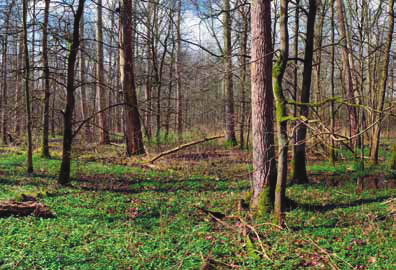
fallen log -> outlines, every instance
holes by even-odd
[[[36,217],[50,218],[55,217],[54,213],[50,211],[49,207],[43,204],[32,201],[17,202],[13,201],[3,201],[1,202],[0,203],[0,218],[3,217],[7,217],[12,215],[19,216],[27,216],[32,215]]]
[[[156,156],[150,160],[149,159],[149,163],[153,163],[160,158],[167,155],[171,154],[188,147],[201,143],[216,139],[222,138],[225,136],[223,135],[218,135],[220,136],[215,136],[206,138],[181,145],[178,146],[174,148],[161,153]]]

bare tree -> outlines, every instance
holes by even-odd
[[[226,139],[232,146],[237,144],[235,132],[235,116],[234,107],[233,86],[232,69],[232,65],[231,28],[232,23],[231,20],[231,15],[230,0],[224,0],[224,17],[223,21],[224,27],[224,71],[225,69],[224,78],[225,106],[225,112],[226,134]]]
[[[49,14],[50,0],[45,0],[44,15],[43,31],[42,46],[43,51],[42,52],[42,58],[44,77],[44,99],[43,122],[42,155],[47,158],[51,157],[50,156],[49,149],[49,114],[50,92],[50,73],[48,59],[48,22]]]
[[[27,35],[28,37],[27,26],[27,0],[23,0],[23,40],[24,46],[25,76],[24,80],[25,86],[26,110],[27,114],[27,118],[28,148],[27,155],[28,159],[27,170],[28,173],[33,173],[32,148],[32,124],[31,113],[30,92],[29,88],[30,82],[30,70],[29,57],[28,40]]]
[[[275,192],[274,215],[275,221],[279,224],[283,224],[284,220],[283,214],[284,208],[288,166],[288,148],[287,119],[287,115],[286,100],[283,91],[282,83],[288,60],[289,43],[288,26],[288,0],[281,0],[280,5],[280,53],[272,72],[273,80],[273,86],[276,108],[276,121],[278,136],[279,153],[278,162],[277,179]]]
[[[99,144],[110,144],[110,139],[108,127],[107,111],[104,110],[106,106],[106,98],[104,84],[104,63],[103,40],[103,29],[102,6],[102,0],[97,0],[97,21],[96,28],[97,50],[96,83],[96,91],[97,109],[99,112]]]
[[[309,8],[307,22],[306,33],[305,54],[304,59],[303,78],[301,96],[301,103],[310,103],[310,95],[312,71],[312,65],[313,55],[315,20],[317,8],[317,4],[316,0],[309,0]],[[299,183],[306,183],[308,180],[306,169],[306,155],[305,151],[306,141],[307,127],[302,122],[297,130],[296,137],[296,141],[293,160],[293,178],[294,182]],[[307,118],[309,113],[309,106],[302,106],[300,112],[301,115]]]
[[[123,0],[121,7],[121,24],[120,29],[121,33],[120,46],[120,65],[121,81],[123,85],[124,97],[126,105],[126,129],[125,134],[127,142],[127,147],[126,151],[129,156],[132,155],[143,154],[145,153],[141,128],[135,85],[134,62],[134,41],[133,4],[133,0]]]
[[[371,158],[376,164],[378,161],[378,153],[380,137],[382,124],[381,122],[383,117],[383,112],[384,108],[387,85],[389,65],[390,61],[390,54],[394,29],[394,19],[395,15],[394,10],[394,1],[389,0],[389,5],[388,10],[389,14],[388,19],[388,28],[387,37],[384,54],[385,60],[384,58],[381,77],[378,90],[379,90],[379,98],[377,108],[376,108],[379,113],[377,113],[378,122],[375,127],[373,134],[372,144],[371,148]]]
[[[269,0],[257,0],[252,3],[252,19],[251,23],[252,33],[252,63],[251,70],[252,92],[252,117],[253,139],[253,165],[254,169],[253,178],[253,196],[252,207],[258,211],[258,215],[271,210],[273,205],[276,180],[276,171],[274,141],[273,113],[274,109],[273,105],[274,99],[272,89],[272,59],[273,53],[271,37],[271,9]]]
[[[176,120],[177,130],[179,141],[182,137],[183,127],[183,101],[182,84],[182,80],[181,76],[182,72],[181,59],[181,32],[180,28],[181,24],[181,14],[182,0],[178,0],[177,9],[176,35],[176,116]]]
[[[80,41],[80,35],[79,31],[80,27],[80,20],[83,14],[85,0],[79,0],[78,5],[77,11],[75,13],[72,37],[70,41],[71,42],[70,49],[67,61],[67,68],[66,91],[66,107],[63,113],[64,121],[63,144],[63,149],[61,166],[59,175],[58,180],[59,184],[66,185],[70,184],[70,173],[71,157],[73,134],[73,117],[75,104],[75,100],[74,93],[76,88],[74,84],[75,80],[75,67]]]

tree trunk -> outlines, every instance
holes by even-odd
[[[66,106],[65,110],[63,114],[64,118],[63,147],[62,159],[60,171],[58,179],[59,184],[66,185],[70,184],[70,175],[71,155],[73,135],[73,116],[75,104],[75,99],[74,95],[75,87],[74,83],[75,79],[75,65],[77,58],[80,40],[79,30],[80,24],[80,20],[83,14],[84,4],[85,0],[79,0],[78,4],[78,8],[75,14],[73,29],[72,39],[71,43],[70,50],[67,61],[66,101]]]
[[[225,111],[226,133],[226,141],[233,146],[237,144],[235,132],[235,121],[233,89],[232,66],[232,59],[231,36],[231,27],[232,23],[231,21],[230,0],[224,0],[224,55],[225,53],[224,61],[224,65],[225,69],[224,78],[225,104]]]
[[[97,21],[96,28],[97,50],[97,56],[96,79],[96,89],[97,111],[103,111],[99,113],[99,144],[110,144],[110,139],[108,127],[107,112],[102,110],[106,107],[106,98],[104,84],[104,63],[103,40],[103,32],[102,9],[102,0],[97,0]]]
[[[274,219],[277,224],[284,224],[284,213],[285,194],[287,181],[288,161],[288,145],[287,122],[287,115],[286,100],[283,91],[282,84],[283,78],[287,65],[288,59],[289,41],[287,25],[288,25],[288,0],[281,0],[280,7],[280,55],[273,69],[273,86],[276,108],[276,120],[278,136],[278,142],[279,148],[277,179],[275,192],[274,215]]]
[[[8,99],[7,87],[8,87],[7,83],[8,75],[7,69],[8,63],[8,35],[10,28],[10,18],[13,7],[15,2],[13,0],[8,6],[5,16],[5,30],[6,34],[3,37],[3,58],[2,62],[3,66],[3,81],[2,104],[2,131],[3,143],[7,145],[8,137],[8,120],[9,116]]]
[[[44,16],[43,33],[42,47],[43,49],[42,53],[42,57],[44,77],[44,103],[43,118],[43,122],[42,155],[47,158],[51,157],[50,156],[49,149],[49,114],[50,92],[50,74],[48,60],[48,20],[49,14],[50,0],[45,0]]]
[[[2,38],[3,38],[3,42],[2,50],[3,48],[2,63],[3,80],[2,89],[2,96],[1,100],[2,102],[1,106],[2,112],[2,138],[3,144],[7,144],[7,122],[9,111],[8,113],[7,104],[7,61],[7,51],[8,47],[7,45],[8,41],[8,37],[6,33]],[[7,23],[6,32],[8,32],[8,20],[7,18]]]
[[[312,71],[313,48],[314,42],[315,16],[316,18],[317,5],[316,0],[309,0],[309,9],[306,30],[306,39],[303,74],[303,78],[301,96],[301,103],[310,103],[310,94]],[[303,183],[307,183],[308,179],[306,169],[306,154],[305,152],[307,127],[302,123],[297,130],[296,138],[296,143],[294,153],[295,153],[293,163],[293,182],[301,184]],[[302,106],[300,110],[300,114],[305,117],[308,117],[309,111],[308,106]]]
[[[351,65],[348,54],[348,50],[349,50],[348,46],[346,29],[344,13],[344,6],[342,0],[336,0],[336,8],[338,16],[339,28],[341,36],[340,42],[342,45],[342,57],[344,76],[345,88],[347,92],[347,98],[349,103],[354,103],[354,94],[352,78],[351,69]],[[350,128],[350,136],[353,137],[358,133],[357,116],[356,108],[352,106],[347,106],[349,114]],[[351,148],[353,149],[355,145],[356,138],[353,138],[350,143]]]
[[[246,89],[246,84],[247,66],[246,59],[247,51],[248,29],[248,16],[245,5],[241,5],[240,10],[241,15],[242,19],[242,29],[240,37],[240,66],[241,64],[240,71],[240,117],[240,149],[244,149],[245,145],[244,136],[245,121],[246,105],[245,95]]]
[[[27,36],[28,36],[27,29],[27,0],[23,0],[23,40],[24,46],[25,76],[24,80],[25,84],[25,94],[26,102],[27,122],[28,147],[27,156],[28,160],[27,169],[27,173],[33,173],[32,150],[32,125],[31,114],[30,93],[29,89],[30,79],[30,73],[29,54]]]
[[[293,48],[295,60],[294,59],[293,80],[293,92],[294,98],[293,96],[294,101],[298,101],[298,69],[299,43],[298,45],[299,39],[299,22],[300,24],[299,15],[299,8],[300,0],[296,0],[295,6],[295,12],[294,39],[294,44]],[[293,145],[292,150],[292,155],[294,161],[296,147],[295,147],[297,140],[297,135],[295,131],[295,129],[292,135],[292,141]],[[293,116],[296,117],[297,115],[297,102],[293,107]]]
[[[378,153],[380,137],[382,124],[383,114],[384,105],[387,86],[388,74],[389,65],[390,61],[390,52],[392,44],[392,40],[394,28],[394,16],[395,18],[394,9],[394,1],[389,0],[389,6],[388,10],[389,14],[388,19],[388,29],[384,55],[385,58],[383,63],[381,79],[379,85],[379,98],[377,108],[376,108],[379,113],[375,113],[377,117],[378,122],[375,126],[373,133],[373,136],[371,148],[371,159],[374,163],[378,163]]]
[[[129,155],[145,154],[142,135],[135,87],[134,60],[134,45],[133,12],[133,0],[123,0],[121,10],[121,20],[122,24],[120,28],[122,34],[120,50],[120,64],[121,82],[123,83],[123,87],[125,102],[127,104],[126,111],[126,126],[127,154]]]
[[[334,0],[330,0],[330,10],[331,32],[331,45],[332,43],[330,59],[331,59],[330,83],[331,93],[331,97],[334,98],[335,94],[335,87],[334,83],[335,73],[335,44],[334,46],[335,38],[335,31],[334,10]],[[335,105],[334,101],[331,101],[331,132],[334,133],[335,131]],[[330,157],[331,161],[335,166],[336,157],[335,146],[335,142],[333,138],[331,140],[331,152]]]
[[[183,103],[182,84],[181,73],[182,75],[181,58],[181,32],[180,28],[181,24],[181,10],[182,0],[178,0],[177,14],[176,31],[176,116],[176,124],[177,128],[178,140],[180,141],[182,140],[183,124]]]
[[[85,87],[86,82],[85,75],[86,71],[85,66],[86,65],[85,58],[84,54],[85,54],[84,30],[84,16],[83,14],[81,18],[80,29],[80,37],[81,35],[80,44],[80,86],[80,91],[81,95],[80,100],[80,108],[82,121],[89,117],[88,116],[88,110],[86,92],[86,85]],[[88,121],[85,125],[84,130],[85,141],[90,142],[92,141],[92,136],[89,123]]]
[[[22,116],[21,112],[22,102],[22,97],[21,93],[22,91],[22,87],[23,87],[21,83],[23,80],[23,71],[22,71],[24,66],[23,62],[24,40],[24,36],[23,34],[19,34],[19,40],[18,45],[19,49],[18,54],[16,58],[16,66],[17,74],[15,88],[15,117],[16,115],[15,124],[15,135],[18,139],[20,137],[21,127],[21,120]]]
[[[147,27],[147,39],[146,44],[147,58],[147,62],[145,84],[144,94],[145,98],[144,119],[145,135],[150,142],[152,135],[152,116],[153,112],[152,103],[152,88],[153,64],[152,47],[154,43],[153,37],[152,33],[153,31],[151,27],[153,27],[152,20],[154,9],[154,4],[152,0],[148,4],[147,19],[146,23]]]
[[[252,92],[252,118],[253,140],[253,166],[254,170],[253,177],[253,196],[252,207],[256,209],[258,216],[271,210],[273,205],[276,180],[276,171],[274,141],[273,114],[274,107],[273,106],[274,99],[272,89],[272,61],[273,51],[271,37],[271,8],[269,0],[257,0],[252,3],[252,19],[251,23],[252,33],[252,63],[251,70]]]

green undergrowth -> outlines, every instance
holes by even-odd
[[[211,265],[212,269],[392,269],[396,268],[394,218],[396,188],[367,188],[359,191],[354,176],[358,174],[352,163],[340,164],[335,168],[326,163],[318,163],[309,167],[312,178],[320,176],[318,181],[305,185],[294,185],[287,188],[287,195],[299,205],[286,213],[286,229],[280,230],[271,223],[271,218],[266,215],[252,222],[248,212],[240,208],[240,199],[247,197],[250,185],[249,173],[253,170],[248,163],[227,163],[224,159],[200,160],[190,161],[190,169],[187,165],[173,164],[162,170],[141,166],[120,165],[111,163],[112,157],[107,157],[106,161],[81,158],[72,162],[72,187],[57,186],[56,179],[61,159],[43,159],[38,153],[34,155],[35,174],[31,176],[25,174],[26,157],[24,153],[15,151],[0,154],[0,200],[12,200],[23,194],[44,194],[37,200],[47,205],[56,213],[56,218],[16,217],[0,218],[0,269],[200,269],[205,265]],[[219,222],[202,212],[200,207],[242,219],[226,218]],[[380,172],[384,173],[385,167],[372,167],[372,171],[367,167],[367,173]],[[255,230],[245,229],[244,221]],[[325,180],[328,175],[335,177],[334,181]]]

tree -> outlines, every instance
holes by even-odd
[[[81,38],[80,41],[80,91],[81,95],[80,100],[80,105],[81,117],[84,121],[87,118],[88,114],[87,98],[86,89],[86,67],[85,54],[84,29],[84,16],[83,14],[81,18],[80,29],[80,34]],[[92,140],[92,136],[89,124],[89,121],[85,126],[84,131],[85,139],[90,142]]]
[[[176,116],[176,121],[178,137],[180,141],[182,137],[183,127],[183,101],[182,84],[181,73],[182,75],[181,56],[181,32],[180,28],[181,24],[181,14],[182,0],[178,0],[177,9],[176,35]]]
[[[380,137],[381,129],[382,125],[381,122],[383,117],[383,113],[386,93],[388,76],[388,72],[390,60],[390,54],[394,29],[394,19],[395,15],[394,10],[394,1],[389,0],[389,5],[388,10],[389,14],[388,19],[388,26],[387,39],[385,47],[384,56],[385,58],[383,62],[382,72],[378,90],[379,90],[379,98],[377,108],[376,108],[379,113],[377,113],[378,117],[378,122],[375,126],[373,134],[373,137],[371,149],[371,159],[376,163],[378,163],[378,153]]]
[[[122,0],[121,7],[121,24],[120,29],[121,33],[120,46],[120,65],[121,81],[123,85],[124,97],[126,105],[126,128],[125,135],[127,144],[126,151],[128,156],[133,155],[143,154],[145,153],[141,129],[135,85],[134,62],[134,51],[133,6],[133,0]]]
[[[64,122],[63,141],[63,149],[61,166],[59,175],[58,180],[59,184],[66,185],[70,184],[70,173],[71,157],[73,134],[73,116],[75,104],[75,100],[74,93],[76,88],[74,84],[75,80],[75,67],[80,41],[80,35],[79,31],[80,27],[80,20],[83,14],[85,0],[79,0],[78,5],[77,11],[75,13],[73,28],[72,37],[70,41],[71,43],[67,60],[67,68],[66,91],[66,107],[63,113]]]
[[[16,60],[16,74],[15,95],[15,107],[14,107],[16,119],[15,120],[15,134],[18,139],[20,137],[21,127],[21,121],[22,119],[21,112],[22,94],[21,96],[22,88],[23,87],[21,81],[23,81],[24,77],[24,75],[22,71],[24,66],[23,60],[24,42],[24,34],[22,33],[23,34],[18,34],[17,38],[18,42],[18,50]]]
[[[96,28],[97,50],[97,55],[96,78],[96,92],[97,108],[99,112],[99,144],[110,144],[110,138],[108,129],[108,125],[107,112],[104,110],[106,106],[106,97],[104,89],[104,63],[103,40],[103,32],[102,9],[102,0],[97,0],[97,21]]]
[[[240,37],[240,116],[241,114],[240,121],[240,147],[242,150],[245,146],[244,135],[245,122],[246,106],[245,94],[246,96],[246,85],[247,67],[247,63],[246,59],[248,42],[248,13],[247,8],[245,4],[241,4],[239,8],[242,20],[242,27]]]
[[[310,103],[310,94],[312,71],[313,48],[314,42],[315,16],[316,18],[317,5],[316,0],[309,0],[309,8],[307,21],[305,51],[303,73],[303,78],[301,96],[301,103]],[[308,180],[306,169],[306,155],[305,151],[307,128],[304,123],[301,123],[297,129],[296,134],[296,144],[294,145],[293,170],[293,181],[297,183],[306,183]],[[301,106],[300,112],[301,116],[308,117],[309,111],[309,106]]]
[[[350,103],[354,103],[354,94],[352,77],[351,66],[354,64],[350,61],[349,52],[351,48],[349,47],[347,33],[344,10],[344,5],[342,0],[336,0],[336,9],[338,17],[338,24],[341,36],[340,42],[342,45],[342,57],[344,77],[345,88],[347,93],[347,98]],[[355,135],[358,133],[358,126],[357,122],[358,122],[357,112],[355,107],[350,104],[347,108],[349,113],[350,129],[350,135],[352,139],[351,142],[351,148],[353,149],[355,145],[356,137]]]
[[[25,73],[24,83],[25,85],[25,90],[26,106],[27,118],[28,148],[27,155],[28,159],[27,170],[28,173],[33,173],[32,148],[32,122],[31,115],[30,92],[29,88],[30,80],[30,72],[29,55],[28,42],[27,35],[28,37],[27,26],[27,0],[23,0],[23,37],[24,51]]]
[[[43,122],[42,155],[47,158],[51,157],[50,156],[48,142],[49,144],[49,114],[50,92],[50,73],[48,59],[48,20],[49,14],[50,0],[45,0],[44,15],[43,31],[42,46],[42,59],[44,78],[44,99]]]
[[[288,145],[287,122],[288,121],[286,104],[287,104],[283,91],[282,83],[288,60],[289,41],[288,30],[288,0],[281,0],[280,7],[280,53],[272,72],[273,80],[273,86],[276,108],[276,120],[279,150],[277,178],[275,193],[274,218],[278,224],[282,224],[284,219],[283,215],[285,199],[285,193],[287,180],[288,164]]]
[[[273,105],[274,99],[272,89],[272,59],[273,53],[271,37],[271,17],[270,0],[257,0],[252,3],[252,19],[251,23],[252,35],[252,60],[251,71],[252,91],[251,95],[252,103],[253,152],[253,166],[254,170],[253,177],[253,196],[252,207],[256,209],[259,215],[269,211],[272,207],[274,200],[274,196],[276,181],[276,172],[273,125]]]
[[[231,26],[232,24],[231,19],[230,0],[224,0],[224,18],[223,22],[224,26],[224,70],[224,82],[225,104],[225,112],[226,134],[226,140],[233,146],[237,144],[235,132],[235,124],[234,101],[233,95],[232,62],[232,58],[231,35]]]

